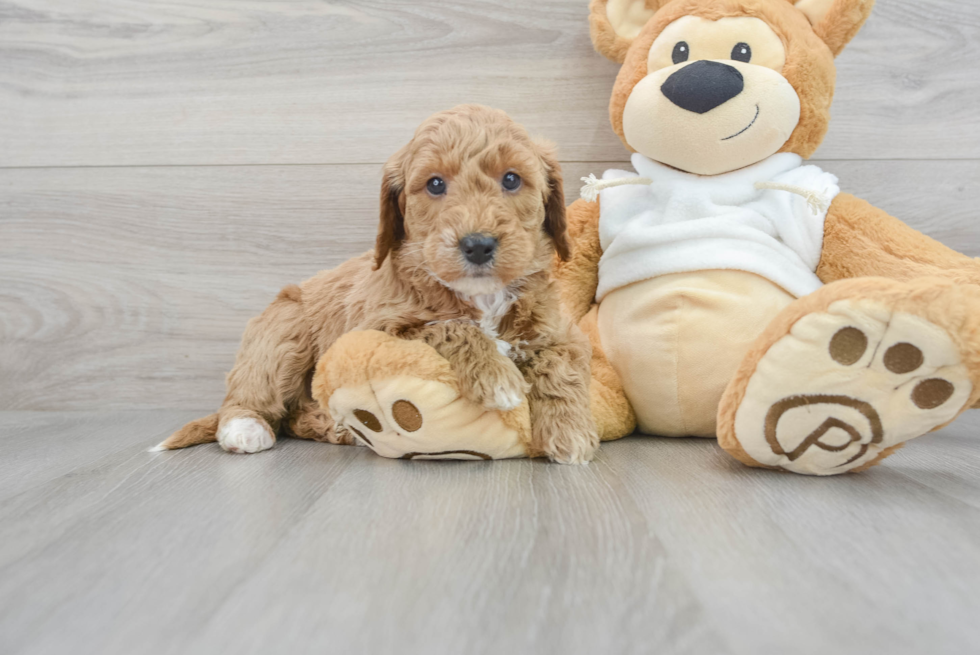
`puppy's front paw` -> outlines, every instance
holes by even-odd
[[[217,434],[217,439],[220,445],[224,450],[235,453],[254,453],[269,449],[273,447],[275,440],[268,427],[265,423],[255,418],[245,417],[232,419],[221,425]]]
[[[478,368],[459,376],[462,394],[467,398],[492,410],[509,411],[518,407],[524,400],[529,386],[516,366],[509,360],[501,358],[490,365]]]
[[[495,391],[492,405],[486,405],[492,409],[499,409],[504,411],[508,411],[517,408],[522,402],[524,397],[520,390],[499,388]]]
[[[583,433],[568,436],[572,437],[564,443],[558,443],[552,452],[548,453],[551,460],[562,464],[586,464],[593,459],[600,443],[597,433],[593,431],[592,433]]]
[[[558,411],[558,408],[552,407],[552,411],[542,411],[541,403],[532,406],[532,433],[534,441],[538,448],[553,461],[564,464],[586,464],[593,459],[600,442],[596,428],[590,416],[581,415],[575,419],[574,414],[579,412],[571,412],[573,416],[569,417],[569,412]]]

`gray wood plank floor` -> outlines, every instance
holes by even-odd
[[[484,463],[387,461],[362,448],[285,439],[272,451],[250,456],[229,455],[212,445],[169,453],[147,453],[145,448],[194,415],[191,411],[157,411],[109,413],[0,412],[0,652],[7,653],[474,653],[969,653],[980,643],[980,593],[980,449],[977,442],[980,415],[972,414],[946,430],[914,441],[884,465],[864,474],[829,480],[745,469],[707,440],[632,438],[604,445],[598,459],[587,467],[565,467],[527,460]]]
[[[917,441],[867,474],[822,481],[745,469],[708,441],[631,438],[606,445],[591,466],[569,468],[528,461],[484,463],[392,462],[361,449],[285,440],[270,452],[247,457],[224,454],[213,445],[163,455],[144,452],[180,424],[216,406],[243,327],[281,288],[367,249],[374,238],[380,166],[430,113],[466,101],[498,106],[559,147],[569,201],[578,195],[578,177],[624,163],[627,154],[609,127],[606,106],[617,68],[591,51],[585,0],[383,0],[359,1],[0,0],[0,653],[501,653],[970,653],[980,651],[980,411]],[[815,161],[841,178],[842,186],[964,253],[980,257],[980,2],[956,0],[880,0],[865,30],[840,58],[834,120]]]

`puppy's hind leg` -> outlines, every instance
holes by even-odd
[[[223,448],[231,452],[256,452],[271,448],[275,441],[268,423],[257,413],[241,410],[232,416],[230,412],[225,415],[223,425],[219,427],[221,414],[217,413],[189,422],[155,447],[151,448],[148,452],[158,452],[185,448],[196,445],[218,441]]]
[[[310,398],[305,398],[297,404],[290,414],[287,429],[289,435],[293,437],[337,444],[353,445],[357,442],[344,430],[338,430],[333,419],[328,411],[320,407],[318,403]]]
[[[311,333],[303,311],[300,288],[293,285],[283,289],[273,303],[259,316],[250,321],[244,334],[234,367],[227,377],[227,395],[219,413],[219,423],[216,436],[221,447],[230,452],[243,453],[258,452],[272,447],[282,420],[302,397],[307,375],[314,363]]]

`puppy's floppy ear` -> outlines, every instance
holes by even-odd
[[[614,62],[623,63],[627,52],[634,39],[660,6],[665,4],[670,0],[591,0],[589,21],[591,38],[596,51]]]
[[[398,247],[405,237],[404,214],[405,205],[404,190],[405,183],[404,174],[404,161],[407,155],[407,147],[402,149],[390,158],[384,167],[380,196],[380,220],[375,249],[375,271],[380,267],[390,252]]]
[[[794,6],[803,12],[811,24],[818,37],[826,43],[835,57],[837,56],[857,33],[871,13],[875,0],[790,0]]]
[[[557,253],[562,261],[567,261],[570,256],[570,247],[567,239],[566,228],[565,201],[561,168],[555,157],[553,148],[549,143],[537,142],[536,146],[539,158],[544,168],[547,179],[548,187],[545,191],[545,214],[544,229],[551,236]]]

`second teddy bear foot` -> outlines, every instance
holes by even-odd
[[[876,281],[844,284],[838,289],[826,287],[814,296],[823,295],[823,309],[804,314],[780,335],[769,331],[770,344],[753,353],[723,397],[719,419],[719,441],[728,451],[746,463],[814,475],[830,475],[867,468],[906,442],[950,422],[970,403],[974,388],[969,369],[953,336],[965,308],[938,292],[917,294],[915,287],[900,282]],[[797,302],[821,302],[820,297]],[[849,288],[857,293],[847,298]]]
[[[339,431],[348,431],[361,443],[383,457],[409,459],[494,459],[526,457],[530,431],[528,405],[526,400],[510,411],[491,410],[462,396],[448,362],[429,346],[419,341],[405,341],[375,330],[347,333],[330,348],[317,365],[313,383],[313,397],[329,410]]]
[[[407,459],[495,459],[527,456],[516,431],[507,427],[496,412],[461,398],[452,386],[437,381],[408,377],[395,377],[387,379],[367,381],[363,384],[342,387],[333,393],[329,401],[330,410],[338,426],[349,431],[363,444],[384,457]]]

